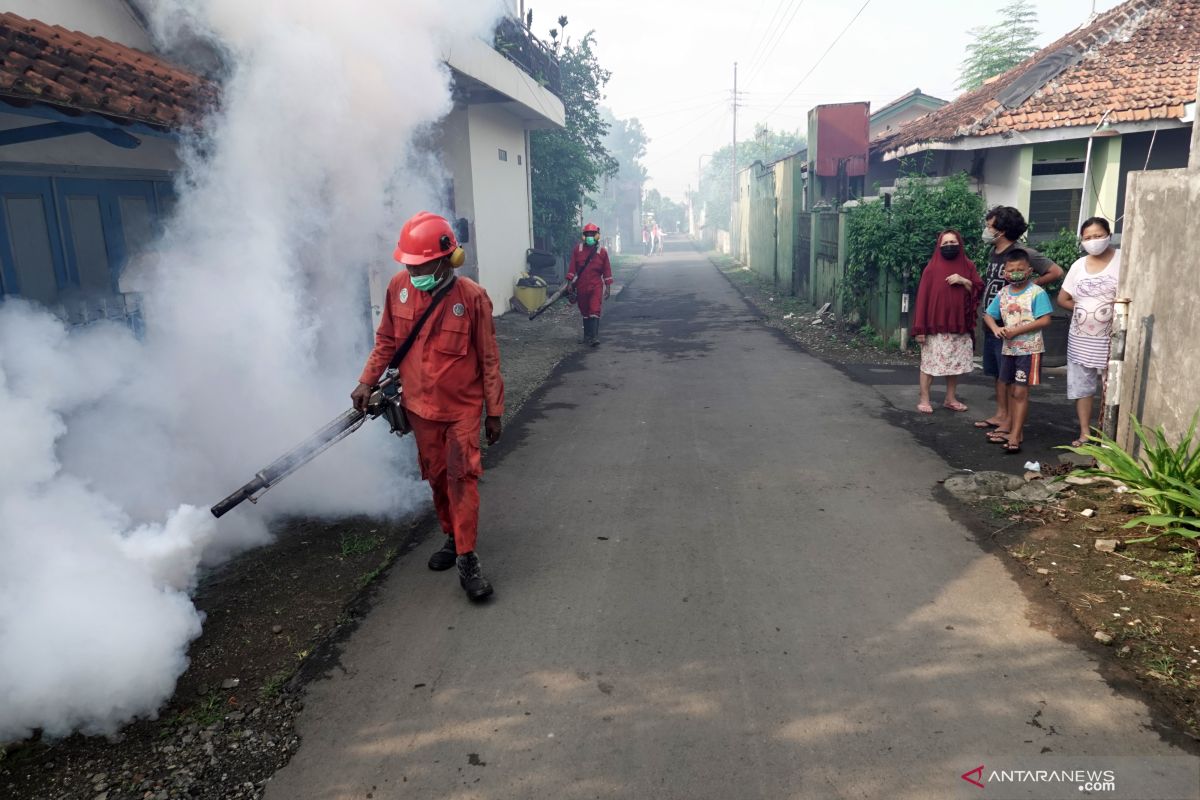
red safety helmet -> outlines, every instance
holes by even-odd
[[[582,233],[585,235],[589,233],[596,234],[600,233],[600,228],[593,223],[587,223],[583,228]]]
[[[452,266],[460,266],[465,255],[459,246],[452,227],[444,217],[423,210],[415,215],[406,222],[401,230],[397,246],[394,252],[394,260],[406,265],[418,266],[449,255]]]

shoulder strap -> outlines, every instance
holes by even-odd
[[[591,262],[592,259],[599,248],[592,248],[583,264],[576,274],[576,281],[578,281]]]
[[[428,318],[441,301],[450,291],[457,279],[457,275],[451,275],[445,286],[433,295],[430,304],[416,323],[410,334],[404,342],[395,352],[388,366],[388,370],[398,368],[401,363],[414,344]]]

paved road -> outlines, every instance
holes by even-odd
[[[693,250],[653,258],[605,322],[605,345],[568,363],[529,408],[485,480],[481,555],[498,593],[487,607],[468,606],[452,574],[427,571],[424,546],[393,569],[372,612],[351,638],[330,678],[313,684],[299,725],[305,740],[295,760],[273,780],[268,798],[547,798],[907,798],[971,796],[959,775],[999,753],[1028,760],[1031,769],[1045,749],[1057,755],[1178,755],[1150,729],[1145,706],[1108,688],[1089,655],[1030,624],[1030,606],[997,557],[984,553],[932,494],[950,467],[884,418],[879,397],[763,328],[721,276]]]

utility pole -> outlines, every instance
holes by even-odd
[[[730,169],[730,220],[730,241],[732,246],[733,236],[733,229],[736,228],[737,218],[738,192],[738,62],[734,60],[733,65],[733,165]]]

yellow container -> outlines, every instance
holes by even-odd
[[[547,290],[545,286],[529,287],[516,286],[515,291],[515,297],[521,305],[531,312],[537,309],[545,302],[547,295]]]

